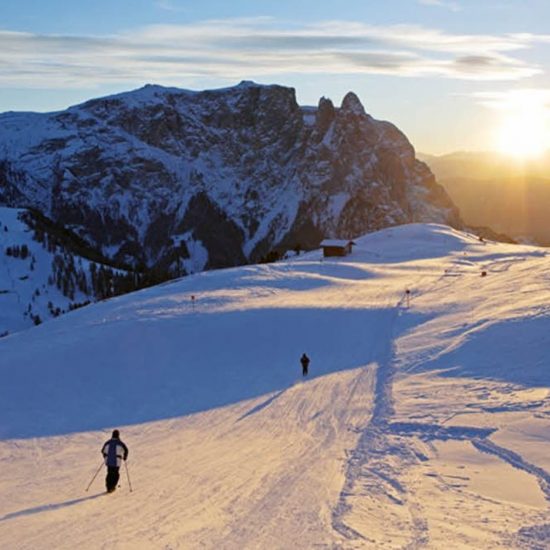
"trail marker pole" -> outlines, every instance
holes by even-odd
[[[102,462],[92,478],[92,479],[88,485],[85,490],[85,492],[87,492],[91,486],[93,482],[97,476],[103,465],[103,460]]]
[[[406,289],[405,293],[406,297],[406,305],[408,309],[410,306],[410,293],[411,293],[410,289]]]
[[[124,463],[127,476],[127,478],[129,486],[130,492],[134,492],[133,491],[131,483],[128,469],[126,460]]]

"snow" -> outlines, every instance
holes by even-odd
[[[26,210],[0,207],[0,334],[13,333],[33,326],[32,318],[24,313],[31,307],[31,312],[44,320],[52,316],[47,305],[50,301],[54,308],[68,309],[71,300],[63,295],[59,289],[48,280],[52,273],[52,260],[54,255],[46,250],[41,244],[33,239],[32,231],[20,217]],[[29,253],[27,259],[17,258],[6,255],[6,248],[27,245]],[[88,296],[77,290],[73,302],[82,302],[89,300]],[[76,256],[74,261],[83,263],[87,270],[89,262]]]
[[[349,246],[352,241],[348,240],[334,239],[325,239],[321,242],[320,246],[323,247],[345,247]]]
[[[412,224],[357,238],[352,255],[328,260],[317,250],[279,263],[205,272],[93,305],[0,340],[0,545],[4,548],[385,548],[547,548],[550,544],[550,373],[546,359],[550,324],[550,267],[545,249],[480,241],[475,236],[438,225]],[[103,471],[87,494],[84,490],[100,463],[99,449],[114,426],[131,449],[128,465],[134,491],[129,493],[125,470],[121,470],[121,488],[112,495],[102,495]],[[303,380],[298,358],[304,351],[311,357],[310,376]]]
[[[317,107],[313,106],[302,106],[301,108],[304,124],[308,126],[312,126],[315,124],[317,115]]]
[[[330,200],[331,205],[329,209],[333,218],[336,219],[339,217],[343,209],[350,199],[349,193],[339,193],[332,196]]]
[[[208,262],[208,251],[201,241],[193,238],[191,230],[179,238],[173,239],[176,245],[180,244],[182,241],[186,243],[187,248],[189,252],[190,257],[182,261],[185,271],[190,274],[202,271]]]

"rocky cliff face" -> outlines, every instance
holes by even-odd
[[[0,114],[0,201],[12,206],[31,206],[67,226],[112,260],[139,265],[173,267],[177,264],[188,272],[255,261],[274,248],[315,247],[323,237],[351,237],[391,225],[420,221],[461,225],[457,210],[425,164],[415,159],[415,151],[407,139],[393,124],[374,120],[364,110],[356,95],[349,92],[338,109],[327,99],[321,99],[317,108],[300,108],[293,89],[280,86],[263,86],[245,82],[233,88],[198,92],[149,85],[133,92],[97,99],[55,114],[9,113]]]

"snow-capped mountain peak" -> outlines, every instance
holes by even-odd
[[[293,88],[245,81],[235,87],[197,92],[149,85],[134,91],[91,100],[61,112],[45,114],[7,113],[0,115],[0,200],[10,206],[32,206],[59,223],[67,225],[101,253],[118,262],[167,269],[184,264],[186,272],[256,261],[272,252],[298,247],[308,249],[317,246],[323,237],[348,237],[387,226],[416,221],[440,222],[460,226],[458,212],[426,166],[415,159],[414,150],[403,134],[388,122],[380,122],[367,115],[357,96],[350,91],[338,109],[324,97],[317,108],[299,108]]]

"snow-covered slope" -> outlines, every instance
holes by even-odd
[[[36,240],[35,233],[29,224],[30,216],[26,210],[0,207],[0,337],[24,329],[69,310],[74,307],[90,301],[95,296],[90,283],[84,275],[84,281],[90,289],[80,288],[76,285],[67,288],[64,295],[62,284],[56,285],[57,274],[64,272],[58,276],[64,279],[67,253],[59,248],[48,249],[44,242]],[[89,273],[90,262],[83,258],[71,256],[72,274],[76,276],[78,271]]]
[[[153,86],[92,101],[55,113],[0,113],[0,200],[12,206],[32,206],[80,234],[101,253],[117,261],[167,268],[183,267],[189,273],[212,267],[239,265],[262,258],[273,249],[315,248],[324,237],[349,237],[400,223],[428,221],[460,226],[458,212],[425,164],[416,160],[413,146],[395,126],[367,115],[355,94],[349,92],[338,109],[324,97],[317,108],[302,108],[297,104],[294,89],[243,82],[236,87],[198,92]]]
[[[36,212],[23,209],[0,207],[0,338],[24,329],[101,299],[147,286],[147,275],[127,271],[104,264],[105,259],[86,246],[84,242],[65,228],[57,226]]]
[[[544,249],[486,242],[443,226],[412,224],[361,237],[350,257],[325,260],[315,251],[289,261],[203,273],[87,307],[0,341],[0,465],[0,544],[7,548],[401,548],[547,548],[550,541],[550,374],[546,354],[550,341],[550,265]],[[99,447],[115,425],[130,448],[129,470],[134,490],[131,494],[123,469],[120,491],[103,497],[99,478],[88,494],[83,491],[100,462]],[[312,358],[309,379],[302,379],[298,359],[304,351]]]

